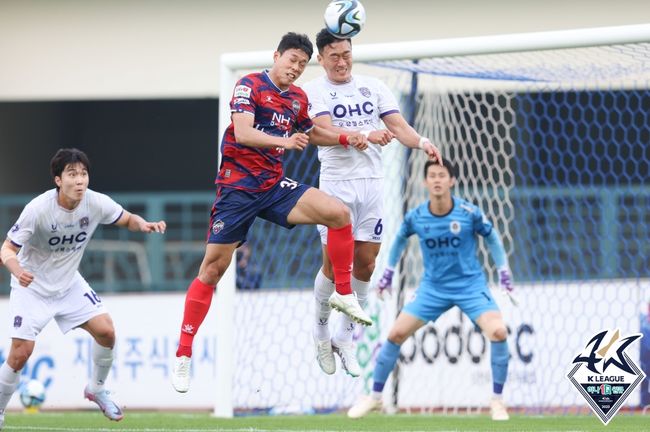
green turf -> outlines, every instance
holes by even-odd
[[[244,417],[226,420],[214,418],[206,414],[148,413],[129,412],[120,423],[110,422],[97,412],[79,412],[23,414],[10,412],[6,415],[4,432],[25,431],[76,431],[106,431],[119,430],[123,432],[145,431],[149,432],[196,431],[238,431],[242,432],[267,431],[374,431],[493,431],[497,432],[552,431],[639,431],[650,430],[650,416],[621,414],[614,418],[606,428],[595,416],[546,416],[542,417],[514,416],[507,422],[492,422],[487,415],[472,416],[408,415],[383,415],[375,414],[360,420],[351,420],[341,415]]]

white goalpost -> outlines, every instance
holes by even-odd
[[[402,101],[404,115],[420,133],[431,138],[459,168],[459,183],[456,192],[480,205],[502,234],[524,305],[518,311],[500,302],[511,327],[510,348],[512,356],[510,405],[537,412],[576,406],[577,398],[562,394],[566,380],[561,372],[567,357],[581,349],[586,335],[601,329],[603,309],[589,303],[607,304],[608,328],[615,324],[625,332],[638,331],[638,308],[650,299],[650,250],[644,212],[650,208],[650,170],[643,145],[650,137],[650,24],[353,46],[355,72],[382,77]],[[376,325],[357,335],[365,373],[358,379],[321,376],[313,358],[311,339],[312,300],[308,276],[288,287],[274,282],[252,293],[236,290],[234,262],[218,286],[216,298],[217,325],[215,417],[232,417],[236,411],[305,412],[336,410],[347,406],[370,385],[373,359],[395,314],[422,274],[418,245],[412,241],[400,266],[399,291],[394,304],[385,305],[372,298],[370,307]],[[402,348],[402,359],[385,392],[386,402],[402,410],[462,410],[482,407],[482,399],[461,394],[489,388],[489,363],[484,340],[456,310],[451,310],[437,323],[424,328]],[[426,199],[420,182],[423,159],[394,142],[385,149],[385,240],[376,269],[382,271],[389,246],[406,210]],[[234,85],[243,74],[272,66],[273,50],[223,54],[220,59],[219,140],[230,123],[229,101]],[[315,227],[299,227],[291,232],[254,243],[263,274],[286,262],[281,245],[315,233]],[[314,153],[298,156],[290,167],[314,173]],[[319,265],[302,260],[307,274],[315,275]],[[543,395],[539,385],[553,386],[558,394]],[[275,332],[282,332],[274,346],[264,343]],[[310,74],[322,73],[313,55]],[[292,351],[292,358],[283,359],[283,351]],[[299,158],[311,158],[306,169]],[[491,268],[484,250],[480,257]]]

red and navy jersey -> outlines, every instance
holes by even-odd
[[[308,100],[306,94],[299,87],[292,85],[285,91],[280,90],[272,81],[267,72],[248,74],[240,79],[235,87],[230,104],[232,113],[246,113],[254,116],[254,127],[267,134],[280,137],[288,137],[297,131],[306,133],[314,127],[308,113]],[[215,183],[235,188],[254,192],[268,190],[283,177],[283,148],[256,148],[239,144],[235,141],[234,128],[232,122],[226,130],[221,143],[222,159],[220,170]]]

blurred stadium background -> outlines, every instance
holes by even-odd
[[[80,269],[96,291],[107,298],[121,338],[114,388],[125,395],[142,383],[160,388],[159,400],[137,401],[130,406],[209,409],[213,404],[214,365],[194,372],[201,380],[190,397],[180,400],[168,384],[168,368],[182,309],[182,294],[200,265],[217,164],[219,101],[219,55],[226,52],[270,50],[285,31],[293,30],[313,35],[322,27],[321,16],[326,3],[279,1],[269,10],[256,1],[230,3],[195,1],[182,4],[170,1],[100,2],[0,2],[0,231],[6,232],[30,198],[51,186],[47,162],[57,148],[74,146],[85,150],[92,160],[91,188],[109,194],[130,210],[169,223],[166,236],[144,236],[105,226],[95,234]],[[582,403],[556,372],[568,366],[570,354],[581,349],[585,336],[613,323],[638,332],[648,305],[650,198],[649,149],[650,133],[648,81],[643,85],[580,83],[578,87],[454,88],[451,96],[441,98],[433,84],[420,81],[420,97],[409,99],[412,74],[391,63],[394,72],[378,71],[403,99],[405,111],[422,132],[438,139],[445,154],[461,164],[461,175],[489,180],[462,184],[459,191],[479,202],[505,233],[514,275],[526,293],[541,285],[544,297],[519,310],[504,309],[513,322],[513,404],[533,413],[548,407],[570,409]],[[364,380],[321,376],[313,359],[309,323],[309,290],[320,262],[320,247],[315,229],[301,228],[288,232],[259,221],[249,237],[246,273],[241,272],[235,314],[238,370],[234,378],[234,408],[242,412],[307,412],[314,409],[333,410],[349,405],[368,385],[372,357],[394,312],[394,307],[372,302],[378,328],[359,336],[366,373]],[[525,6],[516,1],[403,2],[367,0],[368,25],[353,43],[360,44],[634,24],[650,16],[650,4],[624,0],[613,10],[607,1],[546,2]],[[472,329],[458,313],[415,337],[403,364],[441,355],[429,371],[434,380],[448,379],[438,392],[402,385],[408,392],[422,394],[436,410],[481,409],[480,395],[463,407],[457,401],[466,389],[449,390],[463,372],[480,389],[487,389],[485,346],[475,362]],[[68,376],[83,380],[87,367],[87,340],[82,334],[62,340],[50,326],[38,353],[25,373],[48,383],[51,392],[46,407],[78,408],[82,399],[68,397],[61,377],[67,367],[74,367]],[[318,184],[314,149],[302,155],[287,153],[286,174],[307,184]],[[397,212],[389,223],[399,225],[399,212],[423,198],[411,179],[395,180],[391,204]],[[218,338],[209,324],[202,329],[201,363],[213,365]],[[398,169],[411,170],[418,179],[421,171],[409,155],[388,153]],[[402,268],[406,291],[416,283],[418,259]],[[458,140],[496,146],[495,153],[478,153],[469,146],[453,146]],[[495,80],[495,69],[463,70],[473,78]],[[0,269],[1,312],[9,292],[7,272]],[[650,69],[647,46],[632,54],[642,69]],[[494,135],[471,132],[482,129],[481,117],[495,120]],[[455,75],[434,62],[422,67],[440,75]],[[649,396],[636,392],[634,406],[650,404]],[[300,82],[320,73],[319,67],[311,67]],[[404,407],[422,408],[423,400],[416,398]],[[398,388],[386,397],[400,405]],[[4,357],[10,341],[0,342],[0,357]],[[423,334],[435,335],[436,344],[428,346]],[[453,332],[467,336],[446,345]],[[437,124],[471,126],[452,131]],[[6,335],[8,322],[0,325],[0,335]],[[508,136],[505,141],[493,141],[492,135]],[[535,351],[537,342],[551,351]],[[460,361],[449,360],[457,348]],[[543,74],[533,80],[554,80]],[[578,301],[582,309],[570,309]]]

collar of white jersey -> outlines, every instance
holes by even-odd
[[[326,82],[332,85],[337,86],[343,86],[348,85],[354,82],[354,76],[352,75],[350,76],[350,80],[346,82],[342,83],[332,82],[334,81],[329,80],[328,76],[326,75],[325,74],[324,78]]]

